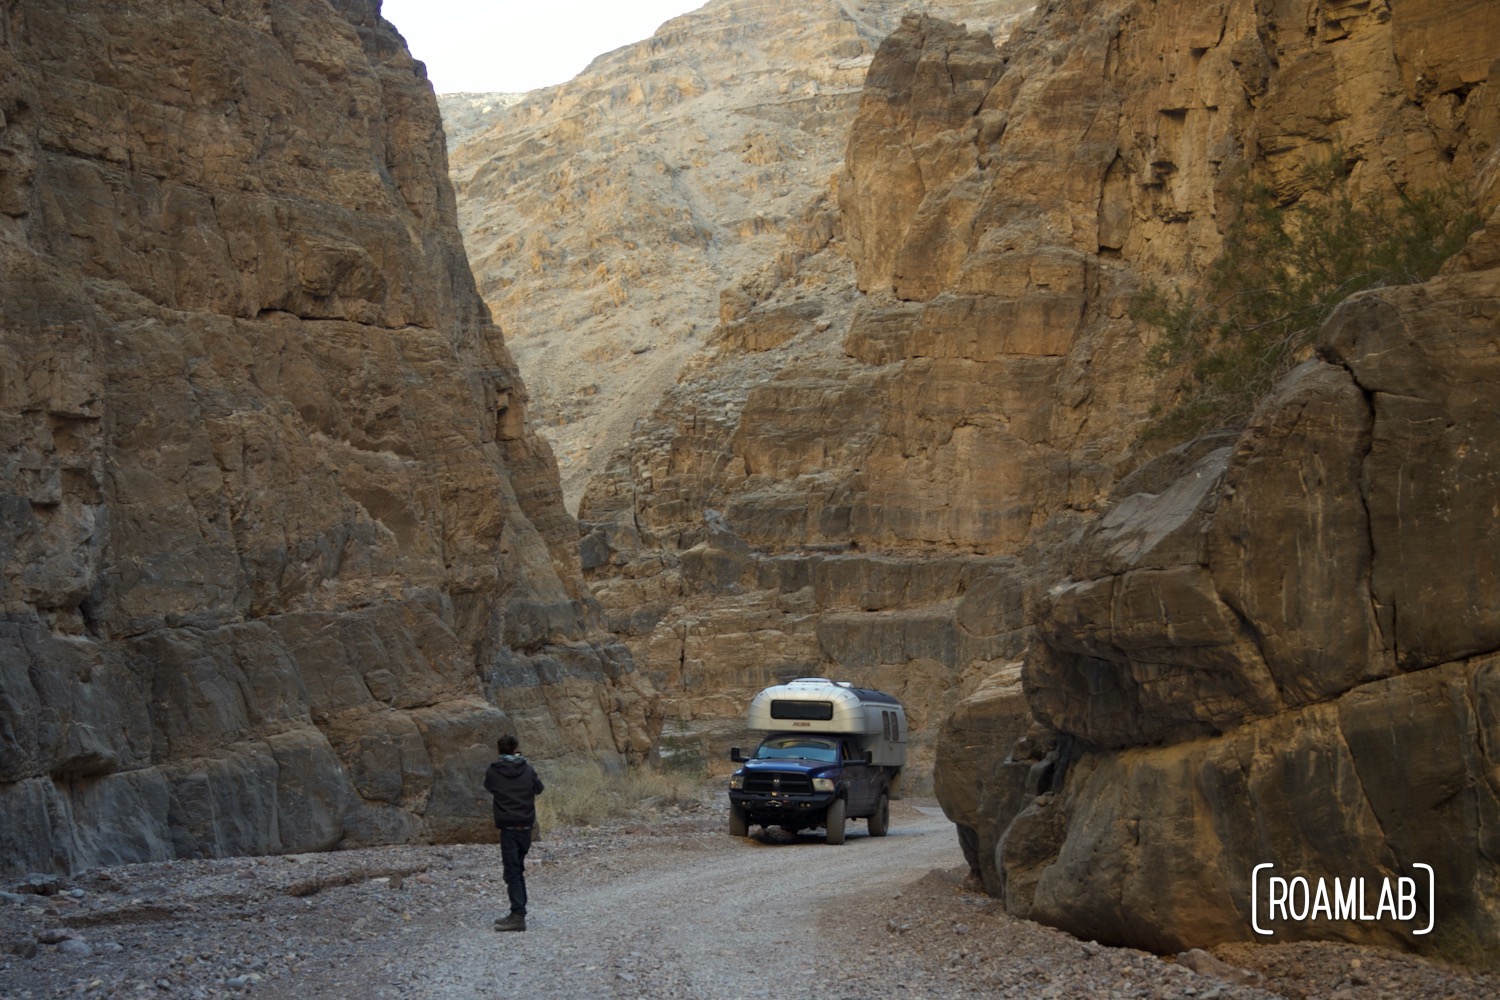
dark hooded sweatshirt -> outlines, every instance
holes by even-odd
[[[497,827],[531,827],[536,821],[534,797],[544,790],[543,783],[525,757],[519,754],[508,754],[489,764],[483,787],[492,794],[494,822]]]

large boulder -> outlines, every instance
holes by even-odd
[[[1021,684],[1021,663],[1009,663],[984,680],[943,721],[936,747],[934,790],[946,815],[955,825],[961,849],[973,877],[979,879],[990,892],[998,894],[1002,890],[993,849],[1013,818],[1038,790],[1037,748],[1027,741],[1028,734],[1045,739],[1034,721]]]
[[[1500,941],[1500,852],[1500,775],[1493,605],[1497,576],[1490,530],[1500,457],[1486,442],[1500,440],[1500,417],[1485,398],[1500,378],[1500,272],[1490,270],[1361,295],[1345,304],[1321,331],[1319,354],[1284,381],[1258,412],[1231,455],[1217,453],[1163,494],[1125,499],[1079,539],[1073,565],[1101,575],[1053,585],[1044,648],[1026,662],[1026,693],[1041,719],[1088,744],[1058,794],[1029,803],[992,847],[1007,903],[1017,912],[1095,938],[1162,950],[1253,937],[1253,870],[1268,863],[1284,878],[1422,878],[1421,920],[1312,919],[1272,928],[1281,938],[1330,937],[1416,946],[1429,916],[1489,943]],[[1154,601],[1125,600],[1132,578],[1176,572],[1205,582],[1190,594],[1159,590]],[[1433,866],[1433,907],[1427,905],[1423,864]],[[1204,621],[1234,623],[1221,631],[1193,631]],[[1246,677],[1256,679],[1257,701],[1244,696]],[[1193,546],[1172,546],[1172,537],[1196,538]]]

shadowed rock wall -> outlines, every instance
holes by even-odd
[[[122,6],[26,0],[6,4],[0,24],[0,806],[0,867],[64,868],[166,857],[311,850],[341,844],[486,835],[489,809],[477,784],[498,732],[516,728],[531,753],[619,760],[650,748],[652,704],[624,649],[604,637],[577,572],[576,529],[563,509],[552,456],[526,424],[524,386],[473,285],[458,234],[437,108],[424,74],[373,0],[159,0]]]

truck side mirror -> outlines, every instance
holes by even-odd
[[[866,749],[863,754],[865,764],[869,765],[873,764],[873,751]]]
[[[731,762],[744,762],[745,760],[740,747],[734,746],[730,748],[729,754]]]

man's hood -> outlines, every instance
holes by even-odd
[[[519,754],[503,755],[491,765],[505,776],[512,777],[521,774],[528,762],[524,756]]]

